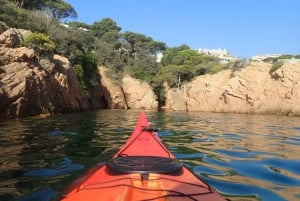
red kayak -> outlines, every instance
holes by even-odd
[[[63,196],[62,201],[124,201],[147,200],[163,201],[170,200],[205,200],[222,201],[227,200],[189,170],[178,160],[174,156],[162,143],[155,130],[151,128],[144,113],[141,113],[137,124],[134,131],[120,151],[114,155],[114,157],[104,165],[90,172],[78,181],[74,183],[71,190]]]

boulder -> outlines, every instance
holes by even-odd
[[[158,110],[158,105],[157,96],[155,95],[153,90],[151,86],[147,83],[137,79],[133,78],[128,75],[127,75],[123,77],[122,82],[122,89],[124,93],[125,99],[129,108],[134,109]]]
[[[11,28],[9,28],[0,35],[0,45],[3,46],[9,47],[11,48],[15,48],[19,46],[21,41],[28,35],[29,35],[33,32],[27,30]]]

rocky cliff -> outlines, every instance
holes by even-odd
[[[59,55],[38,56],[33,49],[19,46],[21,39],[32,32],[16,29],[4,29],[0,27],[0,117],[15,117],[30,116],[40,114],[64,113],[98,108],[119,109],[139,109],[154,110],[158,109],[157,98],[149,84],[126,75],[118,81],[110,79],[104,67],[98,67],[98,73],[91,78],[92,84],[89,97],[84,93],[68,59]],[[237,72],[223,71],[213,75],[204,75],[185,85],[179,91],[166,87],[166,109],[173,110],[196,111],[270,114],[276,114],[300,116],[300,63],[286,63],[271,75],[269,72],[271,64],[257,62]]]
[[[65,112],[78,111],[86,109],[87,105],[85,102],[83,92],[78,81],[69,61],[64,57],[57,55],[50,55],[46,57],[38,58],[34,50],[24,47],[19,47],[20,39],[25,35],[31,33],[27,31],[16,29],[8,29],[0,35],[0,113],[1,117],[18,117],[42,114],[47,114]]]
[[[11,28],[6,30],[0,29],[3,33],[0,36],[0,118],[7,117],[17,117],[37,115],[47,116],[51,114],[81,111],[88,109],[97,109],[101,108],[118,109],[158,109],[158,104],[154,93],[151,87],[147,83],[134,79],[129,76],[125,76],[117,83],[106,76],[105,68],[99,68],[99,72],[94,74],[90,79],[91,85],[89,90],[89,94],[84,93],[68,59],[59,55],[49,55],[41,57],[32,49],[24,47],[20,47],[20,41],[27,35],[32,33],[29,31]]]
[[[227,112],[257,114],[278,114],[285,115],[300,116],[300,63],[287,63],[272,74],[269,73],[272,64],[256,62],[239,71],[233,72],[229,71],[223,71],[213,75],[206,75],[200,76],[190,83],[186,85],[180,90],[176,90],[167,88],[167,95],[166,108],[173,110],[201,111],[218,112]]]
[[[158,105],[157,98],[152,89],[150,85],[145,82],[138,80],[126,75],[119,81],[113,80],[107,76],[107,71],[103,66],[98,68],[101,79],[101,83],[103,87],[106,101],[107,99],[108,109],[139,109],[154,110],[158,109]]]

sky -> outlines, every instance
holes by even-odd
[[[207,48],[210,49],[226,49],[230,54],[238,57],[247,58],[257,55],[270,54],[291,54],[296,55],[300,54],[300,0],[84,0],[64,0],[73,6],[79,16],[75,21],[83,22],[90,25],[105,18],[109,18],[116,22],[118,26],[122,28],[120,32],[129,31],[146,35],[150,37],[155,41],[164,42],[169,47],[176,47],[186,43],[191,49]]]

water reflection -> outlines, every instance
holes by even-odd
[[[159,135],[170,150],[182,161],[198,175],[227,197],[233,200],[300,200],[300,164],[299,160],[300,142],[300,118],[279,116],[230,114],[199,113],[195,112],[156,112],[146,111],[148,117],[153,127],[160,128]],[[106,161],[120,148],[132,132],[138,117],[139,111],[113,110],[103,110],[66,115],[61,115],[44,119],[32,118],[4,121],[0,122],[0,142],[1,146],[0,157],[0,200],[46,200],[56,200],[67,185],[85,171],[100,161]]]
[[[44,168],[32,169],[24,173],[24,176],[27,177],[51,177],[60,175],[67,174],[71,172],[84,169],[84,165],[78,164],[72,164],[72,162],[71,160],[67,158],[64,158],[62,159],[53,165],[55,167],[51,168]]]
[[[185,125],[180,128],[178,133],[178,124],[174,124],[167,126],[172,135],[163,138],[172,147],[178,147],[173,151],[183,150],[184,153],[187,145],[190,149],[188,154],[178,154],[176,156],[186,161],[193,169],[195,173],[201,176],[209,183],[232,199],[261,200],[295,200],[300,189],[299,158],[298,151],[300,151],[298,142],[299,132],[294,129],[300,123],[299,118],[280,117],[269,116],[218,114],[205,114],[194,113],[190,114],[184,114],[189,116],[185,122],[180,123]],[[191,139],[184,146],[182,141],[175,140],[178,138]],[[172,113],[172,122],[176,121],[176,116],[183,115],[179,113],[175,115]],[[185,130],[189,130],[188,137],[185,137]],[[198,157],[194,157],[198,152],[203,154]]]

